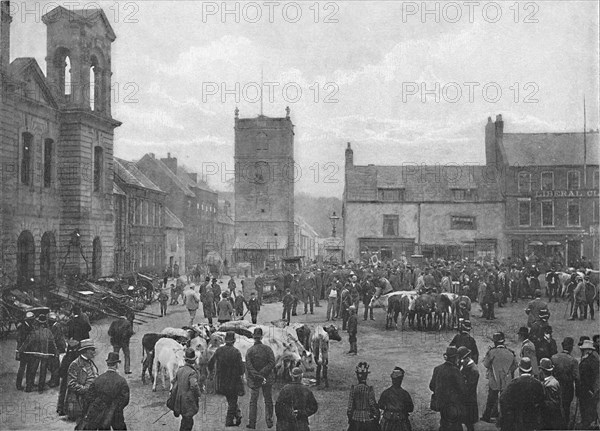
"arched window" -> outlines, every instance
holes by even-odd
[[[40,264],[40,276],[42,283],[46,283],[55,279],[57,270],[57,252],[55,238],[53,232],[45,232],[42,237],[41,241]]]
[[[102,187],[103,173],[103,148],[97,145],[94,149],[94,175],[93,180],[94,184],[93,189],[94,192],[100,192]]]
[[[62,81],[62,86],[65,96],[70,96],[72,93],[72,85],[71,68],[71,64],[70,57],[66,54],[64,61],[64,69]]]
[[[95,237],[93,241],[92,248],[92,278],[95,279],[99,278],[101,276],[102,268],[102,250],[101,241],[99,237]]]
[[[95,110],[95,106],[96,84],[96,78],[95,67],[92,63],[92,66],[90,67],[89,92],[89,98],[90,108],[93,112]]]
[[[21,164],[21,183],[27,185],[31,184],[32,174],[33,143],[33,135],[25,131],[22,135],[22,141]]]
[[[44,187],[48,188],[51,187],[52,182],[53,160],[53,151],[54,143],[52,139],[45,139],[44,144],[44,168],[43,175]]]
[[[17,279],[19,283],[29,283],[34,277],[35,245],[33,236],[30,231],[24,231],[18,236],[17,247]]]

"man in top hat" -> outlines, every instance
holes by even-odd
[[[89,406],[84,416],[82,429],[91,430],[127,430],[124,418],[124,408],[129,404],[130,396],[130,389],[125,379],[118,374],[118,365],[120,361],[118,352],[109,352],[106,362],[108,368],[106,372],[97,377],[90,386],[86,396]]]
[[[548,310],[547,303],[541,299],[541,289],[536,289],[534,293],[535,299],[530,301],[525,311],[528,316],[527,326],[531,329],[532,324],[540,319],[540,311],[544,309]]]
[[[540,377],[544,388],[545,400],[542,410],[542,429],[547,430],[558,430],[565,429],[567,425],[564,419],[563,411],[562,392],[558,380],[552,375],[555,368],[550,358],[542,358],[539,363]]]
[[[465,409],[466,385],[458,367],[458,353],[456,347],[448,346],[444,355],[445,362],[434,368],[432,378],[429,385],[430,390],[433,392],[432,398],[436,401],[431,401],[440,413],[440,431],[462,431],[462,422]]]
[[[286,385],[280,392],[277,399],[275,407],[275,411],[277,418],[276,431],[310,431],[309,422],[308,418],[313,415],[318,411],[318,404],[313,394],[310,389],[302,384],[303,373],[301,369],[297,367],[291,371],[292,382]]]
[[[469,334],[472,328],[470,320],[464,320],[459,322],[460,333],[454,336],[452,340],[449,345],[451,346],[455,346],[457,349],[463,346],[469,349],[470,353],[470,358],[478,365],[479,353],[475,339]]]
[[[471,357],[472,352],[466,346],[460,346],[457,351],[459,359],[459,369],[465,381],[465,388],[466,392],[465,407],[463,422],[466,426],[468,431],[474,431],[474,424],[479,420],[478,410],[477,391],[477,387],[479,379],[479,372],[476,364]]]
[[[87,400],[85,396],[94,380],[99,376],[98,369],[93,360],[96,353],[94,342],[90,339],[85,339],[80,342],[78,351],[79,355],[69,366],[67,376],[67,391],[65,399],[65,406],[67,411],[67,415],[70,420],[78,420],[87,410]]]
[[[505,346],[505,338],[503,332],[498,332],[493,334],[494,347],[490,348],[484,357],[483,364],[487,370],[486,378],[488,379],[488,393],[486,407],[482,416],[481,420],[489,423],[493,417],[498,417],[498,402],[499,396],[513,378],[514,372],[518,366],[514,352]]]
[[[274,374],[275,362],[275,357],[272,348],[262,343],[263,331],[260,327],[254,329],[253,336],[255,344],[248,349],[246,356],[246,363],[247,383],[251,392],[249,408],[249,421],[247,428],[252,429],[256,429],[257,413],[257,406],[259,393],[262,387],[262,391],[265,404],[265,418],[267,427],[272,429],[273,423],[273,411],[272,388],[275,378]]]
[[[581,411],[581,421],[582,429],[591,429],[591,424],[598,419],[597,406],[600,399],[600,382],[599,378],[600,362],[592,341],[587,338],[579,347],[582,355],[579,365],[580,382],[577,394]]]
[[[552,335],[553,334],[553,330],[552,326],[545,326],[544,331],[542,338],[537,340],[535,344],[536,350],[536,357],[540,362],[542,358],[551,358],[554,354],[558,353],[557,345]]]
[[[554,366],[554,375],[560,384],[563,415],[565,422],[568,426],[570,419],[570,409],[571,403],[574,397],[574,387],[578,387],[580,378],[579,373],[579,365],[576,359],[571,355],[574,345],[574,341],[572,337],[565,337],[561,343],[562,351],[553,355],[551,359]]]
[[[549,326],[548,320],[549,322],[550,313],[548,309],[542,309],[539,313],[539,320],[535,321],[531,326],[529,333],[529,338],[537,347],[539,342],[544,338],[545,328]]]
[[[521,344],[519,350],[519,358],[528,357],[532,363],[533,371],[533,375],[536,376],[538,375],[538,361],[536,353],[535,345],[529,338],[529,329],[526,327],[520,327],[518,333],[518,339]]]
[[[175,417],[182,416],[180,427],[180,431],[192,431],[194,424],[193,417],[199,412],[199,400],[201,393],[202,382],[194,365],[196,357],[196,354],[193,348],[187,348],[185,352],[185,365],[178,369],[173,385],[172,394],[173,404],[172,409],[174,413]]]
[[[130,361],[130,354],[129,343],[131,338],[134,334],[133,323],[135,317],[133,312],[128,312],[126,316],[113,321],[110,326],[108,332],[111,344],[115,353],[119,353],[122,349],[125,359],[125,363],[124,370],[125,374],[131,374]]]
[[[499,422],[501,431],[528,430],[536,430],[540,429],[541,423],[541,414],[545,399],[544,388],[541,382],[532,375],[532,363],[529,357],[522,357],[519,363],[520,376],[511,381],[502,393],[500,397],[500,407],[501,417]]]
[[[378,406],[383,412],[381,420],[381,431],[411,431],[412,429],[409,418],[409,413],[413,412],[414,408],[414,404],[410,395],[407,391],[402,388],[402,384],[405,373],[403,369],[399,367],[395,367],[390,376],[392,381],[392,385],[383,391],[378,402]]]
[[[225,338],[225,345],[218,348],[208,363],[208,370],[212,373],[215,369],[215,392],[226,397],[228,405],[225,427],[240,425],[242,417],[241,412],[238,406],[238,396],[243,390],[243,386],[242,377],[245,370],[240,351],[233,346],[235,339],[235,333],[232,331],[227,331]]]

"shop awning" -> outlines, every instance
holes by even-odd
[[[548,241],[546,244],[546,245],[551,246],[556,246],[563,245],[560,242],[556,241]]]
[[[542,246],[543,244],[542,242],[538,241],[533,241],[528,244],[531,246]]]

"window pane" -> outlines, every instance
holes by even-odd
[[[580,209],[579,202],[577,201],[570,201],[568,205],[568,224],[571,226],[579,226],[580,224]]]
[[[94,180],[93,189],[95,192],[99,192],[101,188],[102,177],[103,157],[103,151],[101,147],[98,146],[94,148],[94,175],[93,182]]]
[[[529,226],[530,224],[530,201],[520,201],[519,204],[519,225],[522,226]]]
[[[33,136],[29,133],[22,133],[22,148],[21,171],[21,182],[26,185],[30,184],[31,172],[31,160],[32,154]]]
[[[451,229],[456,230],[471,230],[475,229],[475,217],[467,216],[451,216]]]
[[[545,172],[541,174],[541,189],[544,190],[551,190],[554,188],[553,181],[553,173],[551,172]]]
[[[529,192],[530,190],[530,174],[526,172],[520,172],[518,176],[518,191],[521,192]]]
[[[396,215],[384,215],[383,224],[383,236],[397,236],[399,228],[399,217]]]
[[[542,226],[553,226],[553,202],[551,201],[544,201],[541,203],[542,221]]]
[[[568,173],[568,186],[567,184],[568,189],[578,189],[580,188],[579,179],[579,171],[571,171],[569,172]]]

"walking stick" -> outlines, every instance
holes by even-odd
[[[171,411],[169,410],[168,410],[164,413],[158,418],[153,422],[153,424],[155,423]]]

